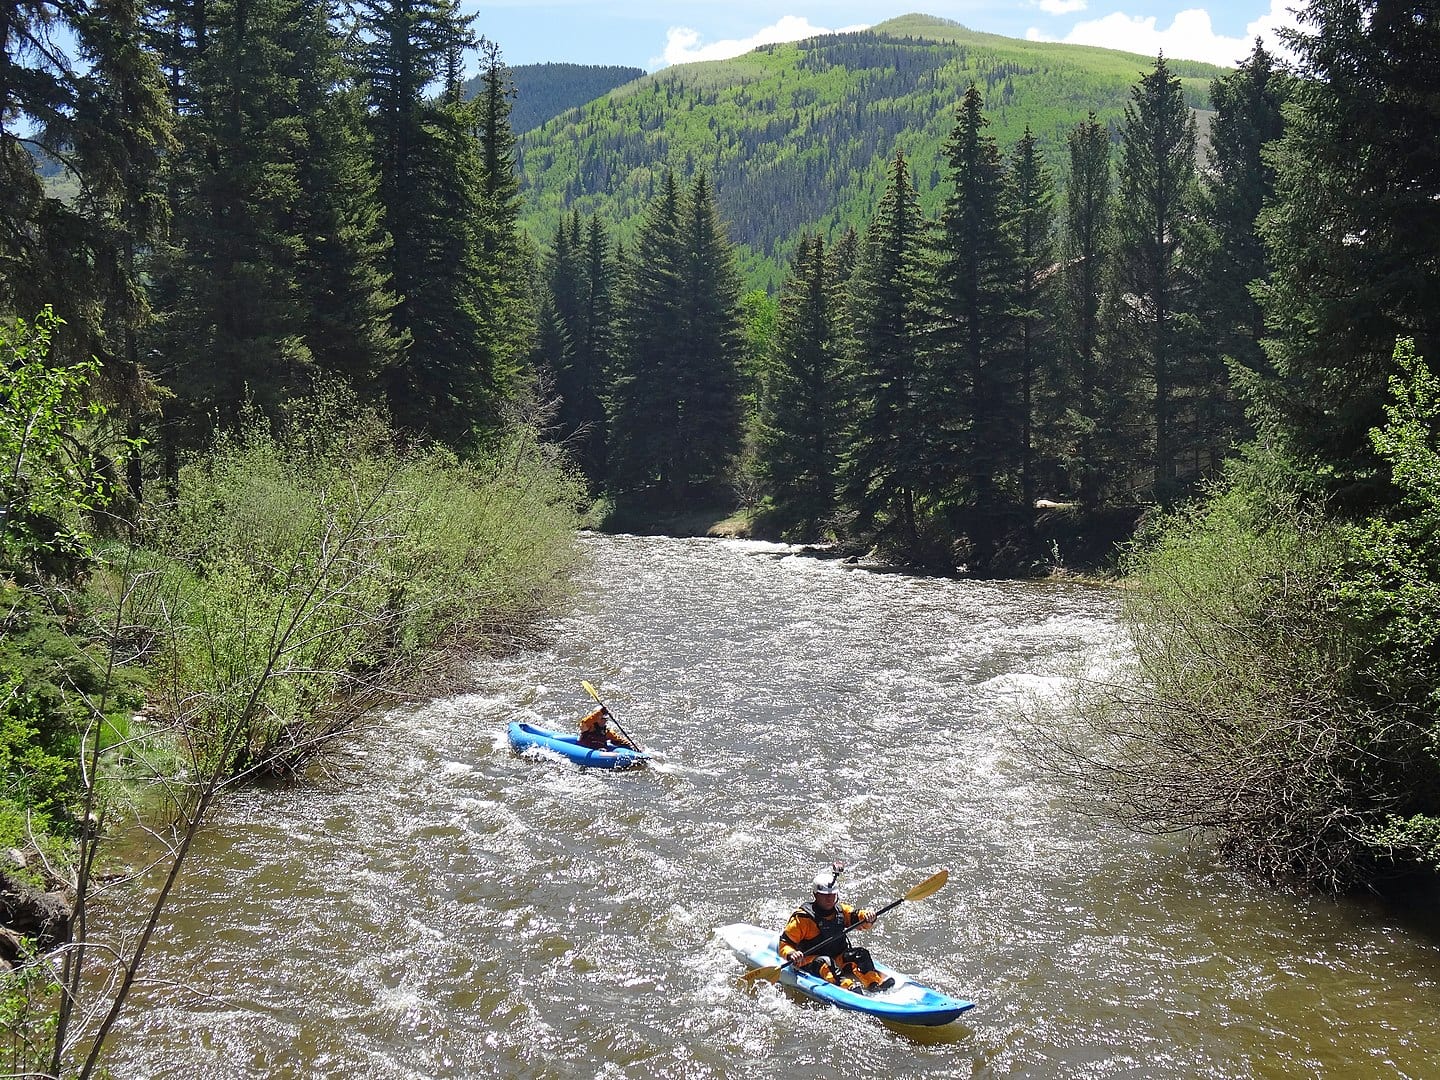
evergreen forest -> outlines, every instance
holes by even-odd
[[[611,65],[589,65],[546,63],[514,66],[509,69],[515,92],[509,120],[516,135],[522,135],[565,113],[604,96],[617,87],[643,77],[646,71],[639,68]],[[466,96],[472,96],[480,83],[479,77],[466,81]]]
[[[72,917],[0,933],[11,1071],[92,1076],[190,844],[212,803],[238,782],[297,773],[364,712],[441,686],[466,651],[523,644],[567,601],[577,524],[643,529],[676,514],[741,515],[751,535],[822,546],[927,573],[1023,577],[1118,572],[1137,658],[1131,680],[1077,691],[1069,730],[1052,726],[1035,753],[1109,815],[1142,832],[1206,830],[1232,859],[1264,877],[1338,890],[1440,871],[1440,383],[1428,365],[1440,352],[1440,35],[1433,4],[1384,0],[1309,0],[1284,60],[1258,43],[1236,69],[991,37],[923,16],[627,81],[518,134],[515,73],[456,0],[142,0],[141,4],[9,4],[0,23],[0,450],[0,631],[0,848],[18,852],[13,888],[43,892],[60,878],[75,899]],[[85,902],[110,816],[165,814],[172,860],[145,931],[95,1003],[84,948],[36,959],[85,933]]]

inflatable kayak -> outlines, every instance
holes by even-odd
[[[578,735],[555,732],[519,722],[510,722],[507,730],[509,741],[517,753],[536,748],[557,753],[581,766],[594,768],[617,769],[630,768],[643,765],[647,759],[644,753],[621,748],[610,750],[590,749],[579,744]]]
[[[878,964],[876,969],[894,979],[896,983],[891,989],[874,993],[862,993],[845,989],[822,978],[787,967],[780,972],[779,982],[819,1001],[895,1023],[922,1026],[936,1026],[949,1023],[974,1006],[973,1002],[948,996],[915,981],[905,974]],[[732,924],[718,928],[716,934],[751,968],[775,966],[784,963],[776,950],[778,932],[747,924]]]

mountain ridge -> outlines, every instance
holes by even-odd
[[[738,58],[673,66],[626,83],[526,134],[517,143],[517,167],[527,199],[521,222],[535,241],[548,245],[564,213],[598,214],[626,242],[665,168],[685,178],[703,167],[713,178],[717,204],[731,231],[748,283],[774,289],[801,233],[863,227],[879,198],[897,148],[908,155],[925,210],[934,214],[942,200],[942,147],[953,126],[955,108],[971,80],[984,94],[991,133],[1007,152],[1029,125],[1058,179],[1066,172],[1065,137],[1091,111],[1116,129],[1136,80],[1154,65],[1154,57],[1087,46],[1025,41],[973,31],[951,20],[908,14],[859,32],[763,46]],[[1210,79],[1229,70],[1200,62],[1167,60],[1193,109],[1207,109]]]

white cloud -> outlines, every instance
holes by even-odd
[[[699,31],[686,27],[671,27],[667,33],[667,41],[662,57],[651,60],[652,67],[700,61],[726,59],[744,54],[762,45],[795,41],[823,34],[852,32],[867,29],[868,25],[857,25],[832,30],[811,25],[805,17],[785,15],[774,24],[764,27],[746,39],[728,39],[702,45]]]
[[[1064,15],[1086,10],[1087,6],[1087,0],[1040,0],[1038,7],[1047,14],[1055,16]]]
[[[1197,60],[1227,66],[1235,66],[1251,52],[1255,37],[1259,36],[1269,51],[1280,56],[1288,55],[1276,32],[1280,26],[1295,26],[1295,17],[1287,10],[1296,0],[1271,0],[1271,10],[1249,24],[1244,38],[1226,37],[1215,32],[1208,12],[1204,9],[1188,9],[1177,13],[1169,27],[1160,28],[1156,17],[1139,17],[1116,12],[1097,19],[1077,23],[1064,38],[1054,38],[1033,27],[1026,32],[1026,39],[1036,41],[1060,41],[1122,50],[1152,56],[1162,52],[1168,57]]]

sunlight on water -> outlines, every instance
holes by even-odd
[[[1054,699],[1077,672],[1114,674],[1127,661],[1111,592],[1073,584],[965,582],[870,573],[773,544],[592,536],[586,592],[546,649],[477,665],[475,692],[381,718],[305,789],[245,793],[232,800],[203,839],[152,959],[143,1003],[124,1023],[111,1063],[116,1077],[819,1077],[1422,1076],[1440,1056],[1440,945],[1382,912],[1260,889],[1215,866],[1202,848],[1120,834],[1072,817],[1020,751],[1015,717],[1028,699]],[[739,965],[712,932],[731,921],[779,927],[807,891],[816,864],[844,859],[846,899],[877,907],[946,866],[952,878],[938,894],[893,910],[865,940],[890,965],[979,1006],[943,1029],[896,1028],[807,1002],[773,986],[739,990]],[[591,705],[579,681],[592,681],[627,731],[659,756],[657,768],[622,774],[583,770],[544,753],[513,755],[503,733],[512,719],[568,730]]]

